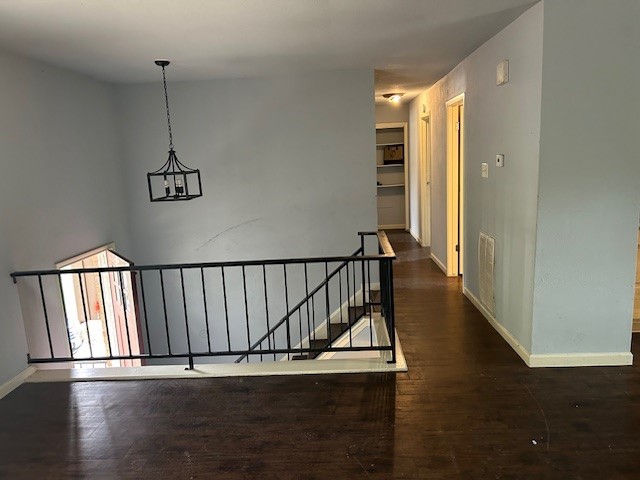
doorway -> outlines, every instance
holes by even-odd
[[[139,355],[143,350],[140,325],[136,302],[134,273],[124,271],[98,273],[89,271],[84,273],[61,275],[62,296],[67,319],[68,338],[75,358],[82,359],[74,362],[74,368],[99,368],[125,366],[142,366],[141,361],[136,359],[105,359],[105,357]],[[56,267],[63,272],[67,270],[80,270],[111,267],[128,267],[134,265],[129,260],[113,251],[114,244],[110,244],[85,253],[58,263]]]
[[[463,93],[446,102],[447,128],[447,173],[447,276],[454,276],[463,275],[464,255],[464,187],[463,183],[464,173],[464,106],[465,94]]]
[[[431,158],[430,113],[426,113],[420,117],[420,162],[419,166],[420,176],[420,187],[421,223],[420,242],[422,247],[427,247],[431,245],[431,213],[430,209],[431,203]]]

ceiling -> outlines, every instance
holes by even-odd
[[[33,57],[111,82],[134,82],[157,81],[159,72],[152,61],[158,57],[172,60],[169,74],[172,81],[269,75],[289,72],[352,68],[370,68],[376,71],[376,96],[392,91],[406,92],[405,102],[438,80],[476,48],[511,22],[537,0],[149,0],[1,0],[0,5],[0,48]]]

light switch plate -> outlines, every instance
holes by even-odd
[[[489,168],[488,163],[482,163],[482,177],[484,178],[488,178],[489,176]]]
[[[503,60],[497,65],[496,74],[496,85],[498,86],[503,85],[509,82],[509,60]]]
[[[504,158],[505,158],[504,154],[500,154],[496,155],[496,167],[503,167],[504,165]]]

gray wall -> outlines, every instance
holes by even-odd
[[[397,104],[393,104],[389,102],[384,103],[375,105],[375,117],[376,123],[408,122],[409,117],[409,103]]]
[[[630,347],[636,242],[640,201],[640,149],[638,145],[640,65],[638,54],[640,47],[640,3],[635,0],[565,0],[545,3],[543,81],[537,249],[535,269],[534,323],[532,353],[583,352],[628,352]]]
[[[146,172],[158,168],[167,158],[166,122],[161,82],[120,87],[118,91],[121,136],[126,160],[134,258],[139,263],[286,257],[351,253],[357,246],[357,230],[376,228],[375,170],[371,168],[375,152],[373,90],[373,76],[371,71],[339,71],[287,77],[199,82],[171,83],[169,70],[169,88],[175,147],[179,159],[188,166],[201,168],[204,197],[192,201],[175,204],[152,204],[147,199]]]
[[[420,118],[423,104],[430,115],[431,131],[430,147],[431,157],[430,175],[431,221],[431,253],[435,256],[446,266],[446,240],[447,236],[446,225],[446,111],[445,104],[448,100],[465,91],[467,80],[466,64],[465,60],[431,88],[424,92],[413,100],[410,105],[409,137],[416,140],[410,142],[409,168],[410,174],[409,202],[410,206],[410,229],[415,233],[419,232],[421,237],[420,218],[419,179],[418,175],[420,158],[418,146],[419,130],[421,122]]]
[[[161,82],[118,87],[120,131],[127,167],[133,258],[138,264],[297,257],[350,254],[359,247],[358,230],[376,230],[375,175],[375,121],[373,97],[373,76],[371,71],[338,71],[270,78],[171,83],[169,70],[169,89],[175,148],[181,162],[201,169],[204,197],[186,203],[149,203],[145,172],[158,168],[166,159],[168,143]],[[232,348],[247,348],[241,272],[229,270],[226,277]],[[266,330],[261,270],[247,269],[247,284],[252,340]],[[214,348],[227,348],[219,270],[207,271],[208,307],[215,319]],[[186,343],[177,275],[167,279],[168,304],[173,346]],[[200,335],[195,344],[201,345],[205,336],[200,277],[189,274],[185,278],[190,309],[189,318]],[[158,279],[146,283],[152,343],[163,345],[164,335]],[[279,320],[285,313],[282,270],[272,266],[267,270],[271,321]],[[289,268],[290,307],[305,295],[301,267]],[[324,273],[324,265],[309,270],[311,288],[318,284]],[[292,345],[300,340],[293,331]],[[332,301],[331,310],[339,306]]]
[[[464,284],[474,296],[479,297],[479,280],[477,250],[479,231],[484,232],[496,238],[496,319],[528,350],[531,340],[531,329],[537,188],[542,51],[543,4],[537,4],[473,53],[437,84],[411,103],[411,136],[417,139],[420,113],[424,104],[431,115],[431,198],[432,252],[446,266],[446,101],[465,91],[465,245]],[[503,59],[510,60],[510,83],[500,87],[495,86],[496,65]],[[506,155],[506,167],[499,169],[495,167],[495,156],[498,152]],[[411,172],[418,171],[418,149],[411,157]],[[489,178],[481,178],[481,165],[488,162],[490,170]],[[417,193],[411,195],[411,211],[419,211]],[[412,230],[419,231],[418,217],[412,216]],[[411,184],[412,192],[417,192],[417,180]]]
[[[2,71],[0,75],[0,144],[3,150],[2,171],[0,178],[0,298],[0,384],[26,367],[27,348],[16,286],[8,276],[14,270],[53,268],[55,262],[114,240],[120,248],[128,249],[125,220],[126,213],[120,166],[120,153],[116,133],[116,119],[113,90],[105,84],[38,62],[0,52]]]

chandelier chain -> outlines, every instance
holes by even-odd
[[[165,73],[165,68],[166,67],[162,66],[162,70],[164,90],[165,97],[166,111],[168,126],[168,131],[170,143],[169,142],[169,147],[172,151],[173,147],[172,128],[171,129],[170,115],[169,104],[168,100],[167,85]]]

